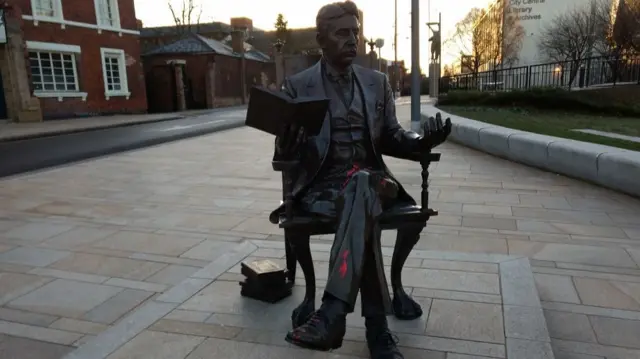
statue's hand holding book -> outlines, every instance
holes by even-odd
[[[297,152],[307,136],[316,136],[320,131],[326,114],[329,108],[329,98],[301,97],[292,98],[285,93],[260,87],[252,87],[250,97],[245,124],[259,130],[276,136],[276,151],[280,154],[291,154]]]

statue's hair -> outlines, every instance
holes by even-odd
[[[342,2],[336,2],[323,6],[318,12],[316,19],[316,28],[317,32],[322,33],[326,30],[328,26],[330,21],[336,19],[340,18],[344,16],[354,16],[360,21],[359,11],[357,6],[354,2],[348,1],[344,1]]]

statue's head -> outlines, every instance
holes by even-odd
[[[319,11],[316,18],[316,23],[317,33],[316,38],[319,45],[323,49],[323,54],[327,60],[335,66],[346,67],[350,65],[356,57],[357,53],[358,42],[360,34],[359,12],[355,3],[348,1],[343,2],[337,2],[323,6]]]

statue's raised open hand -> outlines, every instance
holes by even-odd
[[[429,150],[445,142],[450,133],[451,133],[452,125],[450,118],[448,118],[443,122],[441,114],[438,112],[435,117],[430,117],[423,123],[423,135],[421,139],[421,148],[425,150]]]

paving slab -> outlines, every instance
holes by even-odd
[[[210,347],[235,348],[239,357],[296,355],[323,358],[367,358],[362,319],[351,315],[345,346],[332,353],[314,353],[289,347],[282,339],[288,327],[290,310],[302,296],[302,287],[296,287],[291,298],[272,306],[239,298],[237,264],[247,258],[272,258],[282,262],[284,255],[282,232],[267,221],[267,214],[281,199],[279,174],[272,171],[269,161],[273,143],[270,137],[245,128],[0,180],[0,318],[0,338],[16,337],[77,348],[68,357],[84,359],[131,356],[148,343],[176,340],[176,347],[191,348],[192,359],[213,351]],[[528,352],[547,358],[551,347],[557,358],[596,358],[637,359],[640,355],[632,336],[607,337],[608,333],[633,330],[640,319],[640,237],[640,201],[619,193],[496,158],[448,142],[437,149],[443,153],[442,162],[431,165],[431,204],[442,213],[425,229],[404,270],[404,282],[426,311],[420,320],[406,322],[390,321],[408,358],[460,359],[495,358],[529,358]],[[389,158],[388,165],[412,195],[419,198],[421,179],[417,165]],[[324,285],[332,236],[320,236],[311,242],[320,286]],[[100,290],[84,299],[61,300],[62,293],[91,287]],[[396,233],[383,233],[384,263],[389,264]],[[397,108],[401,121],[407,125],[409,106]],[[490,308],[503,308],[492,316]],[[155,332],[178,335],[159,337]],[[475,320],[468,313],[479,313]]]
[[[0,336],[0,351],[3,359],[22,359],[27,358],[50,359],[59,359],[67,353],[74,349],[73,347],[24,338],[16,337],[7,337],[3,340]]]
[[[23,296],[19,297],[8,303],[9,307],[59,316],[76,318],[91,310],[105,301],[121,292],[124,289],[116,287],[61,279],[57,279]]]
[[[206,281],[196,273],[146,305],[164,305],[163,314],[145,328],[141,324],[135,331],[116,325],[95,337],[71,354],[67,358],[85,357],[104,358],[108,348],[118,348],[108,354],[107,358],[132,357],[152,346],[156,356],[169,355],[182,358],[199,357],[200,353],[211,353],[210,346],[213,341],[232,352],[223,357],[259,358],[286,355],[303,356],[299,349],[294,349],[283,340],[285,334],[290,328],[290,313],[302,298],[305,289],[299,285],[294,288],[294,295],[274,305],[240,297],[237,277],[231,276],[231,280],[224,280],[222,274],[236,274],[236,264],[220,258],[211,264],[219,268],[224,263],[227,267],[217,278]],[[498,283],[495,303],[484,303],[455,296],[455,293],[486,295],[486,290],[479,286],[458,287],[453,290],[444,288],[437,282],[426,282],[421,284],[425,291],[435,290],[448,299],[415,296],[426,312],[422,318],[410,322],[391,319],[390,326],[399,336],[401,345],[416,358],[429,353],[435,357],[448,353],[483,356],[508,359],[506,345],[510,338],[518,339],[513,358],[519,357],[518,348],[537,348],[536,350],[550,350],[550,340],[540,304],[530,307],[530,302],[538,299],[535,289],[530,293],[536,297],[520,306],[514,305],[503,308],[502,293],[511,293],[519,289],[515,283],[533,283],[534,279],[526,258],[514,256],[493,257],[480,254],[437,253],[422,253],[426,257],[450,258],[447,266],[454,275],[473,278],[474,270],[484,271]],[[354,315],[348,318],[348,340],[354,343],[331,353],[306,353],[317,358],[365,357],[363,331],[365,326],[361,317]],[[252,253],[277,247],[283,243],[255,240],[250,247],[247,243],[239,243],[232,252],[243,253],[246,260],[252,260]],[[499,281],[502,271],[512,269],[514,265],[523,267],[512,281]],[[121,319],[125,323],[146,310],[146,306]],[[422,270],[419,268],[406,268],[406,272]],[[162,346],[172,344],[176,346],[165,350]],[[327,252],[330,246],[319,247]],[[461,256],[464,260],[451,260]],[[172,302],[169,297],[178,298]],[[147,310],[147,316],[153,314]]]

